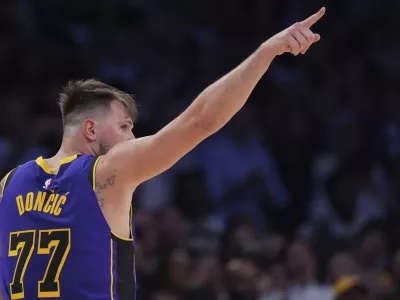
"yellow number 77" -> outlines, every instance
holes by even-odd
[[[38,298],[60,297],[59,277],[64,264],[70,250],[70,229],[56,229],[54,230],[39,230],[39,236],[37,254],[50,254],[51,248],[55,248],[53,251],[45,272],[43,279],[38,282]],[[22,299],[25,297],[24,290],[24,276],[35,247],[36,230],[17,231],[10,233],[9,248],[8,257],[18,256],[18,258],[14,272],[12,284],[10,282],[10,289],[11,299]]]

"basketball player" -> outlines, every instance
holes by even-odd
[[[135,299],[136,287],[134,259],[134,236],[131,205],[132,193],[139,184],[165,171],[203,140],[223,127],[245,103],[250,94],[275,57],[286,52],[296,55],[305,53],[312,44],[321,39],[309,29],[326,13],[324,8],[309,18],[286,29],[263,43],[254,53],[235,69],[204,90],[186,111],[154,135],[135,140],[132,130],[136,114],[135,102],[128,94],[95,80],[70,82],[61,93],[60,103],[64,129],[64,134],[60,150],[54,157],[47,159],[40,157],[9,172],[1,182],[0,223],[0,241],[1,245],[0,268],[1,290],[4,299],[16,299],[119,300]]]

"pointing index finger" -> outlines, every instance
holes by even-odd
[[[308,27],[306,28],[310,28],[313,25],[319,20],[320,20],[325,13],[326,10],[325,7],[322,7],[318,12],[312,15],[305,20],[301,22],[302,25]]]

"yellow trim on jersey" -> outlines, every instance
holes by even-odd
[[[132,204],[130,205],[129,222],[130,236],[132,240],[134,239],[132,225],[133,225],[132,222],[132,217],[133,211]]]
[[[133,238],[126,238],[121,236],[117,234],[112,231],[111,230],[111,234],[115,236],[113,237],[115,237],[123,241],[127,241],[132,242],[133,240]]]
[[[57,174],[58,170],[59,169],[55,169],[51,168],[44,158],[41,156],[36,159],[37,166],[38,165],[47,173],[53,175]],[[67,157],[64,158],[60,160],[60,166],[71,162],[77,158],[79,156],[77,154]]]
[[[114,240],[110,239],[110,279],[111,277],[110,284],[110,292],[111,300],[114,300],[114,284],[113,267],[113,241]]]
[[[46,173],[51,174],[55,174],[55,172],[53,170],[47,163],[42,156],[36,159],[36,162]]]
[[[102,156],[99,156],[96,160],[93,166],[92,175],[93,180],[92,185],[93,190],[96,191],[96,173],[97,165],[99,161]],[[128,238],[123,237],[111,231],[111,234],[116,238],[123,241],[127,241],[132,242],[133,240],[133,238]],[[132,230],[132,221],[130,220],[129,223],[131,235],[133,237]],[[132,207],[130,210],[130,219],[133,219],[132,218]]]
[[[94,164],[92,172],[93,172],[92,175],[93,182],[92,183],[92,187],[95,192],[96,188],[96,171],[97,165],[99,161],[102,156],[99,156],[96,160]]]
[[[68,157],[66,157],[60,160],[60,165],[66,164],[71,162],[77,158],[78,156],[78,154],[73,155]]]

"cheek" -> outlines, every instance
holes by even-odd
[[[114,131],[108,128],[104,130],[98,138],[96,142],[99,144],[101,154],[103,154],[107,153],[117,142],[118,144],[116,135]]]
[[[114,137],[114,143],[116,144],[122,142],[126,140],[125,134],[121,133],[122,132],[117,132]]]
[[[123,136],[119,130],[118,129],[110,128],[106,131],[105,137],[108,143],[109,144],[114,145],[122,141],[123,141]]]

